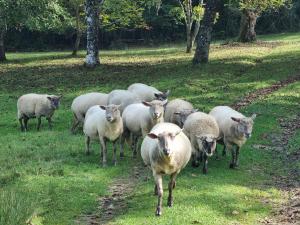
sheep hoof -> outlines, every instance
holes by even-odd
[[[192,162],[192,167],[199,167],[199,163],[195,161]]]
[[[167,202],[168,207],[172,207],[173,205],[173,201],[172,200],[168,200],[168,204]]]
[[[162,214],[160,208],[158,207],[156,211],[156,216],[161,216]]]

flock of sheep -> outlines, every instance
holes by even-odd
[[[127,90],[114,90],[108,94],[98,93],[88,93],[75,98],[71,106],[74,117],[71,132],[74,133],[79,124],[83,122],[83,131],[85,135],[86,154],[90,154],[90,141],[94,139],[100,140],[102,165],[107,166],[107,155],[106,141],[113,142],[113,163],[117,164],[117,143],[120,139],[120,158],[124,157],[124,147],[125,141],[130,144],[135,157],[139,144],[139,138],[142,137],[141,154],[144,163],[152,169],[155,182],[155,193],[158,197],[156,215],[161,215],[163,190],[162,183],[162,175],[167,174],[171,177],[168,187],[169,191],[168,206],[171,207],[173,203],[172,191],[176,184],[175,180],[177,175],[186,165],[191,157],[193,166],[198,166],[203,160],[203,173],[207,173],[208,157],[212,156],[216,149],[217,142],[224,145],[223,154],[225,154],[227,149],[231,151],[232,157],[230,168],[238,167],[238,160],[240,149],[252,133],[253,122],[256,116],[247,117],[227,106],[218,106],[212,109],[209,114],[197,111],[191,103],[181,99],[167,100],[170,91],[162,92],[153,87],[138,82],[129,86]],[[22,131],[26,131],[28,120],[32,118],[38,118],[38,130],[41,123],[41,117],[46,117],[51,128],[51,118],[54,112],[58,107],[61,96],[32,94],[27,94],[20,97],[17,102],[18,116]]]

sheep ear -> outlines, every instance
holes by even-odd
[[[156,134],[152,133],[148,133],[148,137],[152,138],[153,139],[157,139],[158,137]]]
[[[59,95],[58,97],[59,101],[63,96],[64,95]]]
[[[49,96],[47,96],[47,99],[51,101],[53,99]]]
[[[142,101],[142,104],[149,107],[151,106],[151,103],[144,101]]]
[[[165,99],[162,103],[163,106],[167,104],[168,102],[167,98],[166,101]]]
[[[102,105],[99,106],[99,107],[104,110],[106,110],[106,106]]]
[[[233,117],[231,117],[232,120],[239,123],[241,120],[241,119]]]
[[[176,136],[182,132],[183,130],[183,128],[179,130],[180,131],[175,132],[174,136]]]
[[[256,113],[252,114],[250,118],[253,120],[255,119],[257,115],[255,114]]]
[[[169,96],[170,92],[170,90],[167,90],[164,94],[167,96]]]
[[[193,108],[192,113],[197,112],[200,110],[198,109],[194,109]]]

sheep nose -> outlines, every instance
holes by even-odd
[[[155,112],[154,114],[156,118],[159,118],[160,114],[160,113]]]
[[[165,156],[166,154],[167,156],[170,155],[170,151],[171,153],[170,149],[164,149]]]
[[[109,117],[106,117],[107,121],[110,121],[108,122],[112,121],[112,117],[111,116],[107,116]]]
[[[251,137],[251,133],[245,133],[245,136],[247,139]]]

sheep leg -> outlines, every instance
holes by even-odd
[[[86,155],[90,155],[90,137],[88,136],[86,136],[86,142],[85,140],[86,148]]]
[[[231,151],[232,159],[231,160],[230,167],[232,170],[235,166],[235,160],[236,162],[235,156],[236,156],[235,152],[235,148],[233,147],[231,147]]]
[[[222,153],[222,156],[226,156],[226,145],[224,145]]]
[[[235,167],[238,167],[239,165],[239,157],[240,147],[238,146],[236,146],[235,159]]]
[[[132,132],[131,135],[131,147],[133,154],[134,159],[137,155],[136,146],[136,140],[135,142],[136,138],[136,134],[135,136]]]
[[[173,205],[173,197],[172,192],[173,194],[173,189],[175,188],[176,184],[175,180],[177,175],[177,173],[173,173],[170,178],[170,181],[168,187],[169,193],[168,200],[168,204],[167,202],[168,207],[172,207]]]
[[[29,118],[27,117],[24,118],[24,123],[25,131],[29,130],[28,129],[28,122]]]
[[[115,167],[117,164],[117,158],[116,156],[117,152],[116,154],[117,148],[117,143],[119,139],[116,139],[113,143],[113,162]]]
[[[202,155],[203,153],[203,160],[204,158],[203,167],[203,174],[207,174],[207,168],[208,162],[208,158],[206,154],[206,153],[203,152]]]
[[[49,129],[52,129],[52,121],[51,117],[47,117],[49,118],[46,118],[48,122]]]
[[[135,145],[134,148],[134,152],[133,153],[135,158],[137,155],[137,154],[139,143],[139,136],[137,135],[135,135],[133,140],[135,144],[133,145]]]
[[[125,136],[127,131],[125,129],[124,131],[120,138],[120,158],[124,158],[124,147],[126,136]]]
[[[107,166],[107,162],[106,151],[106,141],[103,136],[99,136],[101,147],[100,153],[102,149],[102,156],[103,154],[102,161],[102,166],[105,167]],[[101,163],[101,157],[100,159],[100,165]]]
[[[19,120],[21,128],[22,133],[24,130],[25,132],[25,129],[23,123],[23,119],[21,117]]]
[[[162,176],[158,174],[156,174],[154,175],[157,188],[158,194],[158,202],[156,212],[156,216],[160,216],[162,213],[162,205],[163,191]]]
[[[40,130],[41,122],[41,117],[36,118],[38,119],[37,130],[39,131]]]
[[[157,184],[156,186],[155,184],[154,191],[154,195],[157,196],[158,194]]]
[[[199,165],[198,161],[197,160],[196,154],[194,153],[192,153],[192,167],[198,167]]]
[[[71,133],[74,134],[75,133],[75,129],[76,129],[80,122],[77,118],[75,114],[74,115],[73,123],[71,129]]]

